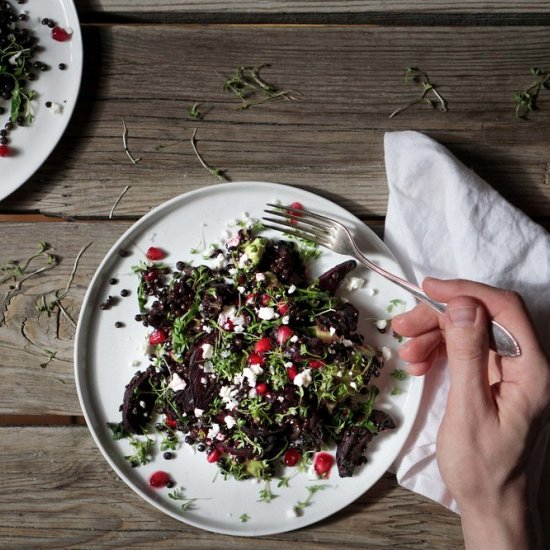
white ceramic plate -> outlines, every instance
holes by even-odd
[[[379,334],[372,321],[390,317],[387,308],[391,300],[402,300],[395,311],[413,306],[409,296],[380,277],[361,268],[355,274],[366,279],[367,288],[351,292],[349,297],[361,309],[360,327],[368,342],[378,347],[387,346],[394,351],[376,382],[381,390],[376,406],[389,412],[399,426],[396,430],[377,436],[368,449],[369,462],[358,469],[352,478],[341,479],[334,467],[329,479],[321,481],[310,473],[299,474],[292,479],[288,488],[278,488],[275,480],[269,486],[276,497],[269,503],[259,501],[259,494],[265,485],[247,481],[223,480],[215,465],[207,463],[204,453],[194,453],[191,447],[182,443],[175,460],[165,460],[159,450],[151,464],[132,469],[123,457],[133,453],[126,440],[114,441],[106,422],[120,422],[119,408],[125,387],[137,369],[147,367],[141,352],[148,330],[133,319],[138,310],[135,290],[138,280],[130,268],[144,258],[144,251],[153,244],[171,252],[165,261],[173,265],[179,259],[203,263],[189,252],[202,243],[219,242],[228,221],[241,218],[245,212],[254,218],[261,218],[265,203],[279,201],[286,205],[298,200],[307,208],[332,216],[346,223],[357,237],[361,247],[376,261],[397,273],[402,273],[400,268],[380,239],[359,220],[342,208],[323,198],[297,188],[270,183],[240,182],[203,188],[180,196],[151,211],[124,234],[106,256],[95,275],[85,298],[76,335],[75,354],[76,381],[81,403],[88,425],[99,448],[120,477],[138,494],[157,508],[179,520],[218,533],[251,536],[273,534],[303,527],[335,513],[358,498],[385,473],[402,447],[413,423],[420,400],[423,381],[416,377],[397,382],[389,373],[401,366],[395,352],[398,342],[389,334]],[[148,486],[149,474],[160,469],[167,471],[187,498],[198,498],[191,510],[181,512],[181,503],[168,498],[169,489],[158,490]],[[308,496],[307,485],[326,484],[325,490],[317,492],[300,517],[288,517],[287,512]],[[313,267],[314,276],[342,261],[343,257],[326,251]],[[133,292],[113,308],[103,311],[99,307],[109,294],[118,294],[123,287]],[[132,252],[126,257],[119,256],[120,249]],[[397,385],[401,391],[400,395],[390,395]],[[118,329],[114,327],[116,320],[126,325]],[[115,286],[108,283],[112,277],[119,281]],[[250,516],[247,522],[240,521],[243,514]],[[280,234],[273,232],[265,235],[281,238]],[[141,366],[131,365],[134,360],[142,361]],[[369,297],[369,289],[376,290],[375,296]]]
[[[37,92],[37,96],[32,102],[32,108],[35,118],[31,124],[21,127],[16,127],[10,134],[10,147],[13,153],[10,157],[0,158],[0,200],[4,199],[28,180],[50,155],[66,128],[76,103],[81,80],[83,57],[81,32],[77,13],[72,0],[29,0],[20,6],[14,1],[9,1],[18,13],[27,12],[27,21],[18,22],[18,26],[28,28],[38,39],[38,45],[43,49],[34,59],[49,64],[50,70],[43,72],[37,71],[38,77],[35,81],[29,83],[29,88]],[[69,41],[57,42],[51,38],[51,29],[41,23],[42,18],[48,18],[56,22],[59,26],[72,29],[73,33]],[[62,108],[62,112],[58,114],[52,112],[44,105],[48,101],[59,104]],[[9,115],[9,102],[1,101],[0,105],[6,108],[7,113],[0,117],[2,129]],[[64,63],[67,68],[63,71],[58,68],[59,63]]]

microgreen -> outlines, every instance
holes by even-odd
[[[392,313],[395,309],[399,307],[404,310],[405,304],[404,300],[400,299],[393,299],[391,300],[390,300],[388,305],[386,309],[388,313]]]
[[[248,514],[244,513],[242,514],[241,514],[240,518],[239,518],[242,523],[245,523],[249,521],[250,517]]]
[[[403,390],[398,386],[394,386],[391,392],[391,395],[394,396],[399,395],[403,393]]]
[[[196,120],[202,120],[204,116],[204,114],[199,108],[201,105],[201,103],[195,103],[190,107],[188,109],[188,116],[193,119]]]
[[[239,109],[244,109],[270,101],[279,99],[296,100],[301,99],[301,93],[288,90],[282,90],[273,84],[266,81],[260,74],[263,68],[270,66],[267,64],[263,64],[256,67],[244,66],[236,67],[234,75],[226,79],[223,85],[223,90],[231,93],[241,101]]]
[[[40,365],[44,370],[48,365],[49,363],[53,361],[56,357],[57,352],[50,350],[46,349],[45,348],[44,353],[46,357],[46,361],[40,363]]]
[[[185,497],[181,489],[174,489],[172,492],[168,493],[168,497],[173,500],[178,501],[185,501],[181,503],[181,511],[185,512],[193,509],[196,501],[200,499],[196,498],[189,498]]]
[[[128,157],[133,164],[137,164],[141,161],[141,157],[134,157],[130,151],[128,145],[128,136],[129,132],[124,118],[122,118],[123,130],[122,138],[123,144],[123,148]]]
[[[419,98],[410,102],[406,105],[397,109],[390,114],[389,118],[392,118],[412,107],[421,103],[428,103],[434,110],[439,103],[439,109],[445,113],[448,109],[448,102],[439,92],[436,85],[431,82],[428,74],[424,71],[416,67],[407,67],[405,74],[405,83],[413,82],[421,84],[422,88],[422,93]],[[433,95],[436,99],[432,99],[429,95]]]
[[[107,425],[111,430],[113,435],[113,440],[119,440],[130,436],[130,433],[127,431],[122,422],[114,423],[108,422]]]
[[[270,502],[277,496],[272,493],[270,486],[270,482],[268,479],[265,483],[264,487],[260,490],[259,495],[259,502],[271,503]]]
[[[516,118],[527,118],[528,113],[537,109],[537,102],[539,94],[542,89],[550,90],[550,70],[543,70],[534,67],[530,69],[531,75],[535,76],[536,80],[528,87],[525,90],[515,93],[514,98],[516,105]]]
[[[321,485],[317,484],[315,485],[311,485],[306,487],[308,493],[306,499],[302,501],[297,502],[297,503],[294,507],[295,513],[302,513],[305,508],[311,504],[314,495],[318,492],[326,489],[328,487],[325,485]]]
[[[197,129],[194,130],[191,140],[191,145],[193,150],[201,165],[210,173],[215,176],[222,181],[229,181],[224,171],[218,168],[212,166],[207,163],[199,152],[197,148],[196,141],[196,137]]]
[[[148,437],[144,440],[139,439],[135,437],[132,437],[129,442],[134,451],[133,455],[126,455],[124,458],[133,466],[144,465],[148,463],[152,459],[151,454],[151,449],[154,441]]]
[[[389,375],[396,379],[402,381],[407,379],[408,378],[408,374],[402,369],[394,369]]]

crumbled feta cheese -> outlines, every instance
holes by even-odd
[[[238,267],[242,269],[246,267],[249,260],[248,254],[244,253],[239,257]]]
[[[299,386],[308,387],[311,383],[312,380],[311,375],[311,370],[309,369],[305,369],[305,370],[301,372],[296,375],[293,381],[294,385]]]
[[[365,280],[361,278],[357,277],[350,277],[346,282],[346,286],[347,290],[352,291],[357,290],[363,287],[365,283]]]
[[[214,346],[208,343],[205,343],[201,345],[202,351],[202,356],[204,359],[208,359],[212,358],[213,354]]]
[[[286,517],[289,518],[297,518],[298,516],[297,512],[296,507],[291,507],[293,508],[288,509],[286,513]]]
[[[207,438],[212,439],[216,438],[220,431],[220,425],[216,423],[212,423],[212,425],[207,434]]]
[[[354,345],[352,341],[348,339],[342,339],[342,341],[341,343],[346,347],[353,347],[353,345]]]
[[[254,363],[250,365],[250,368],[255,375],[256,373],[256,376],[261,376],[259,375],[263,374],[264,370],[259,364]]]
[[[203,367],[203,371],[207,374],[213,373],[214,371],[214,369],[212,361],[207,360],[206,362],[205,360]]]
[[[265,281],[266,278],[264,273],[256,273],[256,277],[255,275],[256,281],[260,282],[261,281]]]
[[[288,361],[284,363],[285,368],[289,368],[293,367],[293,363],[290,361]]]
[[[290,339],[290,342],[294,343],[298,341],[298,339],[299,339],[297,335],[293,335]]]
[[[173,390],[175,392],[184,390],[187,386],[187,384],[177,373],[173,373],[169,384],[169,388]]]
[[[207,333],[211,333],[213,329],[212,328],[211,326],[207,325],[203,325],[202,329]]]
[[[237,288],[237,289],[240,294],[244,294],[246,290],[244,286],[240,286],[238,287]]]
[[[224,417],[224,421],[227,427],[230,429],[236,425],[236,420],[233,416],[229,415],[227,415]]]
[[[243,374],[244,378],[248,380],[250,386],[255,386],[256,381],[257,377],[256,373],[249,367],[247,367],[243,369]]]
[[[251,398],[253,398],[257,396],[257,392],[256,388],[251,388],[248,393],[248,397]]]
[[[283,325],[288,325],[290,320],[290,317],[287,315],[286,315],[282,317],[281,321]]]
[[[385,361],[389,360],[392,356],[392,352],[390,348],[386,346],[384,346],[380,348],[380,350],[382,357]]]
[[[226,259],[223,253],[219,253],[214,259],[213,261],[213,265],[214,269],[222,269],[226,264]]]
[[[61,114],[63,111],[63,106],[60,104],[56,102],[47,102],[50,104],[46,107],[51,113],[56,114]]]
[[[231,247],[230,248],[238,246],[240,242],[240,237],[238,233],[236,233],[226,241],[226,243],[227,247]]]
[[[379,319],[381,320],[377,320],[375,324],[377,329],[381,330],[385,330],[387,328],[388,324],[387,320],[383,319]]]
[[[293,283],[290,287],[289,285],[288,291],[287,289],[288,294],[292,294],[296,291],[296,287]]]
[[[233,276],[238,272],[237,268],[232,267],[232,268],[229,269],[228,272],[231,276]]]
[[[138,350],[138,352],[146,356],[151,354],[154,350],[153,346],[149,343],[148,336],[147,339],[143,341]]]
[[[199,408],[195,408],[194,411],[195,416],[198,418],[202,416],[204,412],[204,410]]]
[[[331,326],[329,329],[329,332],[332,337],[336,332],[336,328]]]
[[[365,290],[367,296],[371,297],[375,295],[376,294],[376,290],[369,287],[368,286]]]
[[[231,352],[229,350],[225,349],[220,352],[220,356],[223,358],[226,358],[230,356],[231,354]]]
[[[207,381],[208,380],[204,377],[200,377],[202,378],[200,380],[201,384],[206,385]]]
[[[357,391],[357,385],[355,381],[353,381],[349,383],[349,386],[353,389]]]
[[[142,408],[146,408],[146,403],[142,400],[140,401],[139,402],[139,406]]]
[[[258,317],[263,320],[271,320],[275,318],[276,317],[276,313],[273,307],[260,307],[258,311]]]

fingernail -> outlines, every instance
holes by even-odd
[[[448,307],[447,310],[450,319],[452,323],[455,327],[465,327],[472,326],[475,322],[477,314],[477,306],[457,306],[455,307]]]

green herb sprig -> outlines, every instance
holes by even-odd
[[[218,168],[212,166],[207,163],[199,152],[196,143],[196,137],[197,129],[194,130],[191,140],[191,144],[192,148],[200,163],[205,169],[220,180],[223,181],[229,181],[224,171]]]
[[[294,100],[300,100],[302,94],[288,90],[282,90],[273,84],[266,81],[260,74],[263,68],[271,66],[268,64],[262,64],[256,67],[246,66],[240,66],[235,69],[235,73],[230,77],[226,79],[223,85],[223,90],[233,93],[241,102],[239,109],[243,110],[255,105],[259,105],[266,102],[279,99]]]
[[[531,75],[535,76],[536,80],[527,88],[520,92],[515,93],[514,98],[516,105],[516,118],[521,118],[526,119],[529,112],[535,111],[537,108],[537,102],[539,94],[542,89],[550,90],[550,70],[543,70],[534,67],[530,69]]]
[[[428,103],[434,110],[439,103],[439,109],[443,112],[448,111],[448,102],[439,92],[435,84],[432,83],[427,73],[424,71],[416,67],[407,67],[405,74],[405,83],[415,82],[422,85],[422,93],[419,98],[410,102],[406,105],[395,110],[389,116],[390,119],[418,104],[423,103]],[[433,95],[435,99],[428,96]]]

